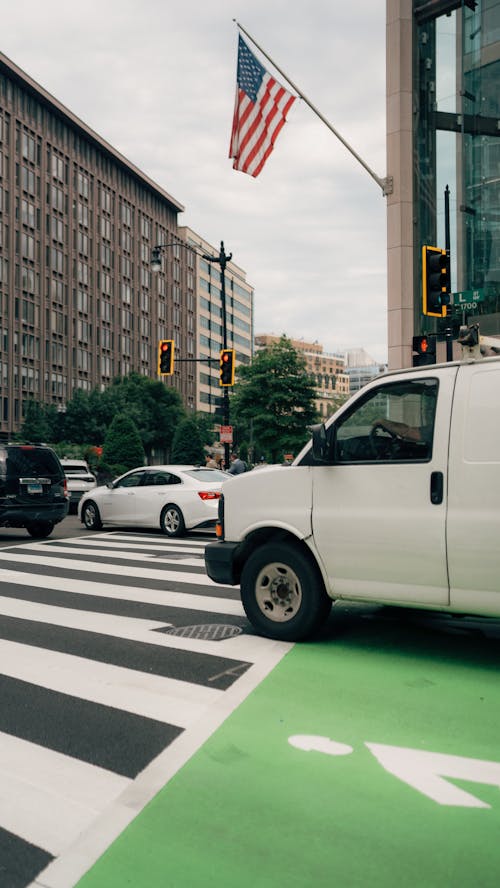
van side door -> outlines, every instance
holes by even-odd
[[[454,404],[450,445],[450,474],[448,514],[448,551],[451,605],[458,608],[483,613],[500,614],[500,366],[500,361],[485,359],[473,364],[464,364],[459,368]]]
[[[446,499],[448,446],[451,405],[457,367],[396,375],[386,381],[369,385],[364,393],[328,427],[329,465],[313,467],[313,532],[316,545],[335,597],[393,602],[448,605],[449,591],[446,557]]]

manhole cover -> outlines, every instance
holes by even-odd
[[[179,637],[183,637],[213,641],[219,641],[234,637],[242,633],[242,629],[237,626],[225,624],[207,624],[200,625],[177,627],[169,627],[165,629],[156,630]]]

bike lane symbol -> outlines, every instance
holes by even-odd
[[[463,780],[495,786],[500,789],[500,763],[416,749],[365,742],[366,746],[385,770],[434,801],[441,805],[484,808],[492,807],[472,794],[453,785],[446,778]],[[307,752],[314,751],[335,756],[348,755],[354,751],[352,746],[334,741],[327,737],[316,735],[293,735],[287,739],[290,745]]]

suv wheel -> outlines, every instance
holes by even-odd
[[[25,526],[29,534],[34,538],[44,538],[50,535],[54,527],[54,523],[49,521],[36,521]]]

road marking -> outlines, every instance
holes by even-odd
[[[462,807],[491,808],[491,806],[472,794],[453,785],[448,779],[457,779],[494,786],[500,788],[500,763],[496,762],[403,747],[365,742],[366,746],[385,770],[419,792],[441,805]],[[327,737],[318,735],[293,735],[288,738],[289,744],[304,751],[315,751],[335,756],[348,754],[355,750],[346,744],[334,741]]]
[[[346,744],[336,742],[326,737],[311,735],[295,735],[290,737],[288,742],[293,746],[304,751],[316,751],[332,755],[346,755],[353,752],[353,748]]]
[[[475,796],[449,783],[446,778],[465,780],[500,787],[500,763],[434,752],[377,744],[365,743],[382,766],[387,771],[425,795],[442,805],[485,808],[492,807]]]

